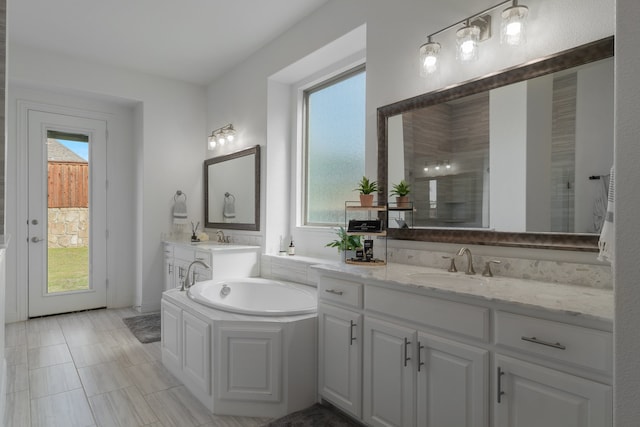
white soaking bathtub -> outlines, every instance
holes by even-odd
[[[172,289],[164,292],[161,305],[162,364],[183,383],[191,393],[213,413],[221,415],[240,415],[277,418],[312,405],[316,401],[317,339],[316,289],[310,286],[284,281],[259,278],[239,278],[198,282],[187,292]]]
[[[218,281],[214,280],[199,281],[188,290],[188,297],[195,301],[213,308],[235,313],[262,316],[285,316],[316,313],[317,309],[317,297],[315,288],[286,281],[257,278],[239,278]]]

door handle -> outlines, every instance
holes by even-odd
[[[408,347],[411,343],[411,341],[409,341],[405,336],[404,341],[404,364],[405,368],[407,366],[407,362],[411,360],[411,357],[409,357],[408,352],[409,351]]]
[[[32,237],[30,242],[37,243],[44,240],[44,239],[36,237]]]

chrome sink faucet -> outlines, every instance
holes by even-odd
[[[472,255],[470,250],[466,247],[462,247],[457,253],[457,257],[458,256],[466,255],[467,263],[467,268],[465,272],[465,274],[470,275],[475,275],[476,273],[473,266]]]
[[[191,269],[194,264],[198,264],[206,268],[206,269],[210,269],[209,265],[200,260],[194,260],[194,261],[190,263],[187,269],[187,271],[183,282],[180,291],[184,291],[189,288],[195,283],[195,279],[196,273],[194,270],[193,275],[191,282],[189,278]]]
[[[217,241],[219,243],[226,243],[226,240],[224,232],[222,230],[218,230],[216,231]]]

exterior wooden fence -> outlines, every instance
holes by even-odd
[[[88,163],[54,162],[48,162],[48,208],[88,208],[89,182],[89,176]]]

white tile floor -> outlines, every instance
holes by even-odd
[[[162,366],[160,343],[140,344],[120,319],[140,314],[131,309],[91,311],[36,319],[5,325],[5,352],[7,363],[7,389],[4,425],[8,427],[36,426],[49,427],[96,426],[120,426],[187,427],[191,426],[252,427],[266,423],[269,419],[244,417],[214,416],[203,406]]]

